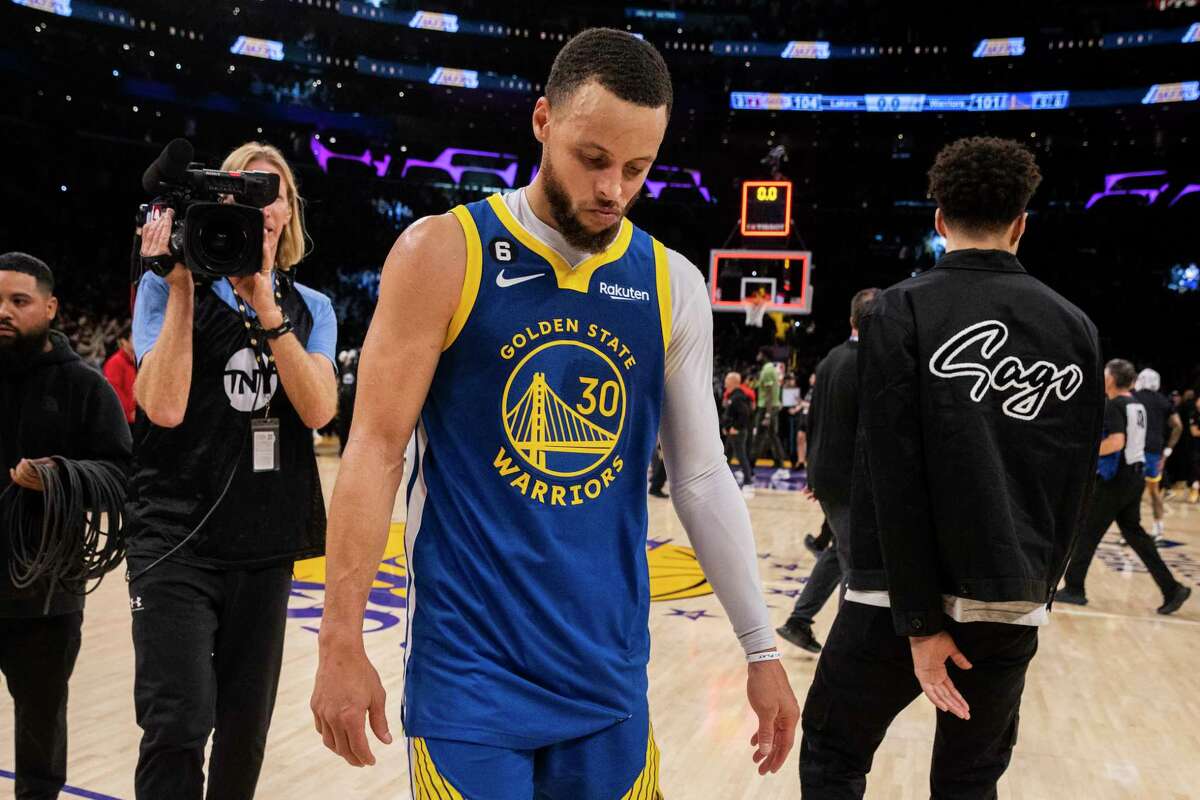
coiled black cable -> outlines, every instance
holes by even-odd
[[[43,612],[48,613],[54,592],[60,591],[85,595],[95,589],[104,575],[117,567],[124,558],[125,544],[122,533],[125,498],[125,478],[113,466],[102,462],[68,459],[54,455],[48,464],[32,464],[44,488],[42,492],[24,491],[16,484],[10,484],[0,495],[0,530],[9,531],[10,547],[9,577],[15,587],[25,589],[47,578],[49,586]]]

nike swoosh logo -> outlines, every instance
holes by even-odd
[[[542,277],[547,273],[540,273],[514,278],[505,278],[503,269],[497,274],[496,281],[497,287],[505,288],[529,281]]]

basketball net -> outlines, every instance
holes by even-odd
[[[746,311],[745,322],[746,326],[762,328],[768,305],[770,304],[770,298],[764,295],[758,294],[749,296],[745,300]]]

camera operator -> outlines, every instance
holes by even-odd
[[[134,348],[140,363],[135,395],[150,424],[135,448],[128,514],[130,599],[136,660],[135,708],[143,733],[135,779],[138,800],[191,800],[202,797],[205,743],[215,730],[206,796],[230,800],[254,796],[278,684],[293,560],[320,555],[324,548],[325,518],[311,431],[329,423],[337,409],[335,314],[328,298],[292,280],[291,271],[304,255],[305,235],[294,175],[277,148],[253,141],[234,150],[222,163],[222,171],[267,171],[280,176],[278,197],[264,208],[262,270],[249,276],[202,281],[178,262],[164,279],[148,271],[141,279],[133,320]],[[168,212],[144,226],[141,256],[147,260],[168,254],[173,214]]]
[[[0,489],[0,668],[15,707],[15,796],[24,800],[58,797],[67,777],[67,686],[80,648],[85,586],[60,579],[65,574],[56,566],[46,573],[44,559],[34,569],[37,579],[26,570],[39,533],[45,538],[46,513],[73,518],[66,526],[49,525],[84,547],[79,517],[68,508],[98,510],[100,493],[115,497],[114,504],[119,510],[119,493],[101,487],[122,487],[131,445],[129,430],[116,395],[102,376],[74,353],[65,335],[49,328],[58,308],[52,271],[43,261],[23,253],[0,254],[0,463],[11,483]],[[77,549],[63,566],[76,566]],[[78,480],[63,480],[65,470]],[[13,578],[19,572],[31,582]]]

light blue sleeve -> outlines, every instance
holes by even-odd
[[[138,364],[155,345],[162,329],[169,292],[169,288],[165,280],[153,272],[147,271],[139,283],[132,320],[132,342]]]
[[[321,354],[327,358],[335,372],[337,372],[336,348],[337,344],[337,324],[336,315],[330,300],[325,294],[297,283],[296,288],[300,293],[313,319],[313,326],[306,345],[307,352]]]

